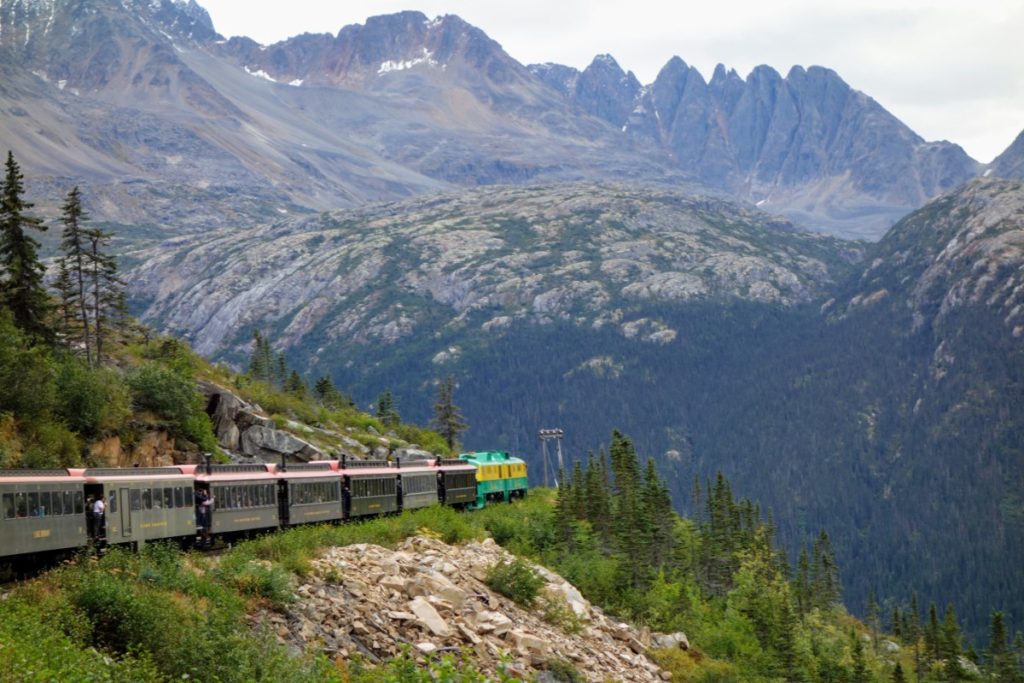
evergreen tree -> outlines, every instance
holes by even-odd
[[[939,655],[945,662],[944,670],[947,680],[957,681],[966,679],[966,674],[960,662],[962,651],[960,631],[952,604],[947,604],[941,629],[939,635]]]
[[[1018,631],[1015,636],[1012,651],[1012,658],[1014,659],[1015,671],[1015,676],[1014,681],[1024,680],[1024,633]]]
[[[862,641],[855,632],[851,631],[852,647],[852,660],[851,683],[870,683],[871,679],[867,668],[867,664]]]
[[[57,291],[58,301],[57,311],[59,320],[57,334],[62,343],[69,348],[73,347],[75,340],[81,338],[80,326],[78,324],[78,290],[74,283],[67,259],[62,257],[57,260],[58,270],[58,275],[53,287]]]
[[[873,651],[877,656],[878,650],[879,614],[879,608],[874,589],[872,589],[869,593],[866,609],[866,618],[871,631]]]
[[[810,563],[806,547],[802,545],[800,550],[797,567],[797,573],[794,587],[798,613],[803,617],[811,610],[812,602],[810,575]]]
[[[250,358],[248,371],[251,378],[256,381],[261,381],[271,385],[273,374],[273,358],[270,347],[269,340],[256,329],[253,329],[253,349]]]
[[[76,327],[81,335],[72,337],[70,341],[80,341],[83,346],[87,362],[93,364],[93,348],[90,318],[91,314],[87,296],[88,284],[91,269],[89,267],[89,241],[82,223],[88,219],[82,208],[80,193],[77,186],[70,191],[62,208],[62,221],[64,225],[61,244],[64,255],[62,261],[69,270],[68,278],[71,283],[63,283],[58,279],[58,289],[63,303],[64,297],[64,288],[69,284],[74,287],[74,295],[68,299],[78,304],[73,327],[68,320],[69,333]]]
[[[920,616],[920,609],[916,591],[912,594],[911,605],[911,617],[907,634],[914,647],[915,676],[917,680],[921,680],[923,667],[923,661],[921,649],[921,642],[922,630]]]
[[[986,653],[993,679],[998,683],[1018,683],[1024,679],[1018,667],[1010,647],[1003,613],[997,611],[992,613],[991,618],[989,638],[989,647]]]
[[[585,479],[581,463],[578,459],[574,461],[574,467],[572,477],[573,490],[572,503],[572,514],[574,519],[579,520],[586,519],[586,492],[584,483]],[[559,477],[565,476],[565,472],[560,470]]]
[[[322,405],[328,408],[335,409],[352,406],[351,400],[340,392],[336,387],[328,374],[318,378],[314,384],[313,393],[317,401]]]
[[[604,463],[604,454],[599,461],[590,452],[584,478],[584,503],[585,517],[605,549],[609,549],[611,526],[611,505]]]
[[[890,630],[898,640],[902,641],[903,637],[903,621],[898,606],[894,606],[892,612],[890,620]]]
[[[933,601],[929,607],[929,612],[928,623],[924,634],[926,654],[930,661],[935,661],[939,659],[941,655],[941,634],[935,605]]]
[[[560,469],[558,473],[558,482],[554,514],[556,535],[561,542],[567,545],[571,544],[574,533],[574,524],[576,518],[572,509],[574,503],[573,484],[565,475],[564,471]]]
[[[308,392],[308,390],[305,382],[294,368],[289,375],[284,387],[284,390],[288,393],[298,398],[305,398]]]
[[[438,384],[438,398],[434,406],[435,417],[433,423],[436,430],[445,440],[451,450],[456,450],[459,436],[468,429],[468,424],[460,413],[454,401],[455,381],[454,377],[450,375]]]
[[[36,340],[49,340],[53,334],[46,321],[51,306],[44,285],[44,268],[38,256],[39,244],[35,239],[26,233],[26,229],[41,231],[47,230],[40,219],[25,213],[34,205],[23,199],[24,187],[22,173],[10,150],[6,162],[4,179],[0,189],[0,302],[12,312],[14,324]]]
[[[813,546],[812,574],[811,578],[813,605],[826,610],[841,600],[841,592],[838,569],[829,537],[823,528]]]
[[[396,407],[391,391],[387,389],[378,396],[376,410],[376,417],[387,427],[391,427],[399,424],[401,419]]]
[[[117,274],[116,259],[103,251],[113,234],[95,229],[85,231],[85,235],[88,240],[88,255],[93,292],[91,301],[95,344],[95,361],[99,365],[108,327],[112,327],[124,317],[124,283]]]
[[[277,358],[276,366],[274,368],[272,381],[275,386],[282,389],[284,388],[288,378],[288,370],[285,355],[283,352],[279,352]]]
[[[643,502],[649,510],[650,536],[650,559],[652,566],[658,569],[665,567],[673,556],[675,538],[673,533],[676,517],[667,487],[660,478],[655,467],[653,459],[649,458],[644,479],[644,492]]]
[[[905,675],[901,664],[897,662],[894,668],[891,680],[894,683],[906,683]]]

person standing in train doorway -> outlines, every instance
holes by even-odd
[[[212,520],[211,507],[212,509],[212,500],[207,490],[201,488],[197,488],[195,493],[196,525],[197,531],[200,535],[202,545],[206,546],[210,546],[210,528]]]
[[[105,537],[105,504],[104,497],[101,493],[95,500],[92,505],[93,534],[95,540],[99,540]]]

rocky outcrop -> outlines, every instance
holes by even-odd
[[[323,459],[328,457],[321,449],[287,432],[276,429],[274,421],[268,416],[264,415],[259,407],[248,403],[228,390],[209,382],[199,382],[199,388],[207,400],[207,412],[210,416],[219,445],[230,453],[266,461],[277,462],[284,458],[293,461],[305,461]]]
[[[128,445],[123,442],[120,436],[114,435],[93,443],[89,447],[89,461],[99,466],[120,467],[158,467],[185,463],[195,460],[195,454],[177,448],[174,436],[163,430],[147,430],[133,443]]]
[[[548,583],[544,589],[548,601],[563,600],[562,618],[546,622],[541,608],[526,610],[488,588],[483,582],[489,568],[512,557],[490,539],[462,546],[449,546],[431,537],[409,538],[394,551],[368,544],[332,548],[314,562],[312,571],[296,589],[297,603],[285,613],[265,612],[260,618],[271,625],[281,641],[300,649],[317,646],[336,658],[359,653],[376,662],[398,655],[404,646],[412,646],[422,659],[440,651],[466,650],[482,669],[493,674],[501,657],[511,657],[512,673],[526,680],[544,669],[547,662],[557,659],[569,662],[590,681],[661,681],[669,678],[646,654],[649,647],[688,648],[685,634],[652,634],[613,620],[583,599],[576,589],[559,576],[541,567],[536,568]]]

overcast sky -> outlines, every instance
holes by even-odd
[[[225,36],[246,35],[266,45],[302,32],[335,33],[346,24],[362,23],[370,16],[416,8],[430,17],[455,13],[499,42],[512,57],[525,64],[550,61],[584,68],[597,53],[610,53],[645,84],[653,81],[659,69],[675,54],[697,67],[707,79],[719,61],[745,77],[754,66],[767,63],[785,75],[792,65],[822,65],[834,69],[853,87],[866,93],[928,140],[946,139],[958,143],[975,159],[988,163],[1024,129],[1024,0],[841,0],[630,0],[520,0],[504,3],[476,0],[348,0],[337,3],[313,0],[198,0],[210,13],[216,29]]]

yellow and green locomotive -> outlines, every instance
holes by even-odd
[[[477,496],[476,501],[468,506],[471,510],[484,507],[487,502],[510,501],[517,498],[525,497],[528,487],[526,463],[522,459],[515,457],[504,451],[486,451],[460,454],[459,458],[476,467]]]

